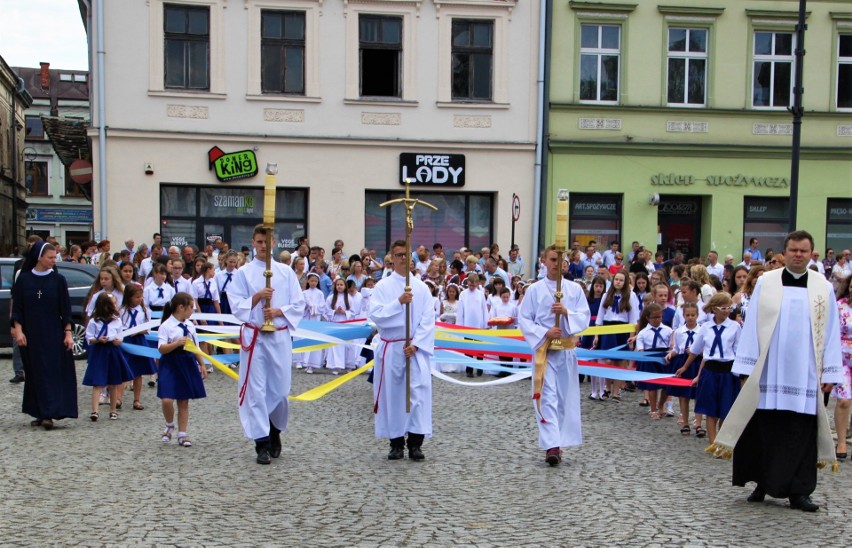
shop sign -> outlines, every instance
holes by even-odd
[[[171,236],[169,240],[169,246],[182,247],[188,245],[187,238],[184,236],[179,236]]]
[[[215,171],[216,176],[219,181],[224,182],[253,177],[257,175],[259,170],[255,153],[251,150],[246,150],[229,153],[225,153],[220,147],[215,146],[208,151],[209,169]]]
[[[658,209],[658,213],[662,215],[695,215],[698,211],[698,204],[693,201],[664,201],[659,204]]]
[[[205,237],[206,243],[215,246],[217,242],[223,240],[223,233],[206,233]]]
[[[790,184],[789,178],[785,177],[767,177],[749,176],[740,174],[727,176],[728,175],[708,175],[704,178],[695,177],[691,175],[658,173],[651,176],[650,183],[653,186],[689,186],[699,181],[704,181],[707,186],[717,187],[719,186],[742,187],[771,188],[788,188]]]
[[[619,200],[616,198],[583,196],[572,199],[571,210],[571,217],[618,218],[620,215],[619,206]]]
[[[833,222],[845,222],[852,221],[852,200],[829,200],[828,221]]]
[[[27,209],[26,218],[28,222],[63,223],[70,223],[93,224],[93,214],[91,209],[74,209],[52,208],[37,208],[31,207]]]
[[[746,209],[745,212],[745,220],[786,220],[789,215],[789,199],[773,200],[758,200],[750,199],[745,202]]]
[[[433,154],[411,153],[400,153],[400,183],[405,185],[406,179],[411,179],[411,184],[428,185],[443,185],[460,187],[465,185],[465,156],[458,154]]]

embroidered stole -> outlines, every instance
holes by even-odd
[[[725,458],[731,458],[735,446],[758,406],[760,399],[760,389],[759,384],[773,334],[778,322],[783,297],[782,270],[764,273],[757,315],[760,321],[757,327],[759,356],[752,372],[732,407],[715,441],[706,451]],[[826,316],[829,296],[828,285],[817,276],[808,274],[807,287],[810,312],[811,332],[816,365],[816,375],[819,390],[822,371],[825,346]],[[835,472],[838,468],[826,409],[819,391],[817,399],[818,443],[818,468],[823,468],[830,464]]]

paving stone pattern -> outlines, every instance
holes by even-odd
[[[706,546],[848,545],[852,527],[847,517],[852,503],[852,464],[845,462],[837,474],[821,472],[814,500],[824,506],[816,515],[788,509],[786,499],[755,505],[744,500],[750,490],[730,487],[730,463],[704,454],[705,441],[681,436],[674,418],[651,421],[633,393],[621,403],[588,401],[584,383],[583,418],[584,446],[566,450],[563,465],[553,469],[544,463],[531,407],[529,380],[494,388],[466,388],[434,380],[434,438],[425,442],[426,462],[386,461],[387,442],[373,438],[371,390],[363,375],[315,403],[293,402],[282,457],[269,466],[255,465],[252,442],[243,438],[236,410],[236,382],[215,371],[206,382],[208,398],[191,402],[189,433],[195,444],[190,449],[160,442],[163,420],[154,388],[143,388],[144,411],[131,410],[132,394],[127,391],[119,421],[105,420],[107,407],[101,406],[101,422],[88,421],[90,389],[79,387],[80,419],[61,421],[52,432],[29,427],[30,418],[20,412],[22,386],[0,382],[0,508],[2,545],[211,545],[400,546],[404,545],[549,546]],[[294,373],[294,394],[332,379],[331,375]],[[0,354],[0,370],[11,373],[10,354]],[[78,379],[82,379],[85,363],[78,362]]]

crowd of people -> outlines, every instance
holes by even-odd
[[[256,254],[265,250],[265,238],[255,238],[252,249],[233,250],[225,243],[164,247],[158,233],[150,246],[129,240],[115,253],[107,240],[66,249],[33,240],[14,291],[13,338],[25,356],[26,375],[12,382],[26,381],[24,410],[35,418],[33,425],[52,429],[53,421],[78,415],[65,399],[48,408],[34,391],[46,389],[30,377],[45,375],[45,367],[60,367],[67,384],[69,316],[60,276],[49,276],[56,260],[88,262],[101,268],[87,299],[87,339],[92,348],[83,385],[93,386],[91,421],[99,420],[98,405],[109,403],[109,419],[118,419],[124,385],[133,386],[133,409],[142,410],[142,378],[158,373],[157,390],[166,423],[162,441],[170,441],[176,426],[180,445],[192,446],[187,433],[188,400],[204,396],[203,379],[208,372],[200,358],[183,350],[188,339],[198,343],[192,312],[232,313],[255,331],[263,319],[275,319],[280,330],[273,353],[271,340],[241,333],[240,413],[247,436],[255,440],[259,464],[280,454],[280,433],[286,426],[290,375],[276,383],[249,379],[247,362],[281,362],[310,374],[325,369],[334,374],[361,366],[367,359],[362,340],[282,358],[278,348],[291,336],[283,331],[305,319],[340,323],[370,318],[379,328],[377,367],[383,380],[386,346],[396,358],[416,358],[419,386],[424,385],[423,360],[433,355],[425,338],[413,349],[393,346],[399,340],[396,296],[401,304],[415,304],[424,325],[440,324],[499,329],[520,327],[533,350],[537,373],[533,388],[542,447],[551,466],[562,461],[562,447],[579,444],[579,381],[575,360],[556,358],[549,350],[553,339],[570,339],[569,349],[652,352],[666,363],[612,358],[597,360],[618,367],[691,379],[690,385],[666,387],[590,377],[589,400],[621,402],[625,392],[641,390],[640,402],[652,421],[676,416],[680,434],[705,438],[716,448],[724,423],[755,363],[739,363],[745,331],[752,339],[761,278],[769,273],[786,287],[809,287],[798,282],[807,271],[831,290],[829,331],[839,326],[837,364],[828,352],[817,373],[797,380],[811,397],[804,404],[783,402],[779,410],[792,406],[806,415],[818,416],[811,381],[822,380],[826,399],[835,397],[836,459],[846,459],[852,384],[852,302],[848,249],[836,255],[829,248],[821,261],[808,233],[793,233],[780,252],[762,251],[754,237],[739,263],[729,254],[721,263],[715,250],[688,259],[676,251],[668,261],[634,241],[625,255],[614,240],[601,252],[594,240],[584,247],[575,240],[560,265],[551,247],[528,265],[515,245],[504,258],[497,243],[481,249],[445,251],[441,244],[416,246],[408,256],[397,242],[383,257],[370,248],[347,256],[342,239],[335,241],[329,253],[301,238],[296,249],[279,251],[277,259],[290,285],[279,290],[286,298],[271,318],[256,310],[259,301],[273,299],[273,293],[262,289],[263,269]],[[422,439],[431,435],[431,405],[420,399],[414,431],[391,415],[377,415],[377,436],[391,439],[390,459],[400,459],[406,442],[413,460],[422,460]],[[159,363],[121,352],[122,332],[149,320],[151,311],[163,311],[158,346],[163,356]],[[31,327],[48,319],[31,315],[24,305],[49,292],[54,296],[46,313],[62,335],[51,357],[27,344],[37,334]],[[810,492],[794,493],[755,474],[754,466],[741,468],[738,482],[757,481],[765,496],[809,497]],[[399,392],[375,383],[376,409],[400,407]],[[415,299],[406,298],[399,281],[406,274],[428,292],[428,303],[417,289]],[[437,371],[482,376],[484,369],[433,362]],[[599,336],[574,337],[589,326],[614,327]],[[761,380],[758,409],[774,409]],[[554,278],[562,278],[564,301],[555,304]],[[791,505],[812,511],[811,500],[791,499]],[[807,297],[803,308],[785,313],[808,317]],[[783,317],[783,325],[795,323],[796,317]],[[174,421],[174,401],[178,406],[178,425]],[[252,403],[243,408],[244,391]]]

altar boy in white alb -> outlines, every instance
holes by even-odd
[[[748,498],[748,502],[762,502],[766,495],[778,498],[789,498],[790,508],[813,512],[820,507],[809,499],[817,484],[817,468],[836,463],[833,444],[823,397],[835,384],[843,381],[838,308],[833,289],[822,275],[806,270],[813,248],[813,238],[808,232],[798,231],[789,234],[783,243],[786,268],[766,273],[758,282],[749,303],[749,311],[742,331],[732,373],[749,376],[716,439],[715,448],[718,455],[727,457],[733,451],[733,484],[740,487],[753,480],[758,485]]]
[[[377,326],[379,341],[375,355],[373,388],[374,394],[375,434],[377,438],[388,438],[390,442],[389,460],[403,459],[406,440],[410,460],[421,461],[425,459],[421,448],[424,438],[432,436],[432,418],[431,359],[434,353],[435,314],[432,295],[427,285],[415,276],[410,277],[410,291],[405,291],[406,281],[405,276],[410,260],[405,251],[407,242],[399,240],[393,243],[391,250],[394,272],[376,284],[371,296],[369,318]],[[410,412],[406,412],[406,391],[405,356],[410,356]],[[410,307],[410,344],[405,346],[406,304]]]
[[[574,343],[574,337],[589,326],[590,312],[585,295],[578,284],[565,280],[561,281],[562,300],[556,304],[556,280],[561,274],[554,246],[545,249],[544,263],[547,268],[547,277],[530,285],[527,289],[518,314],[519,326],[527,342],[533,349],[535,357],[535,372],[533,378],[533,400],[539,431],[539,447],[546,450],[545,461],[552,466],[558,465],[562,458],[561,447],[581,445],[582,441],[578,365]],[[547,350],[550,341],[560,337],[566,350]],[[555,316],[557,312],[561,314],[560,325],[556,326]]]
[[[297,328],[302,319],[305,307],[303,294],[295,274],[288,265],[271,261],[271,288],[267,289],[265,276],[266,264],[262,259],[266,256],[266,228],[259,224],[254,230],[252,240],[256,257],[237,271],[233,281],[228,287],[228,297],[233,315],[243,323],[240,334],[239,413],[245,436],[255,441],[258,464],[268,464],[280,455],[281,449],[280,433],[286,429],[288,418],[288,397],[291,385],[292,343],[291,330]],[[277,330],[273,332],[259,332],[266,318],[271,320]],[[267,310],[264,303],[270,299],[272,304]]]

